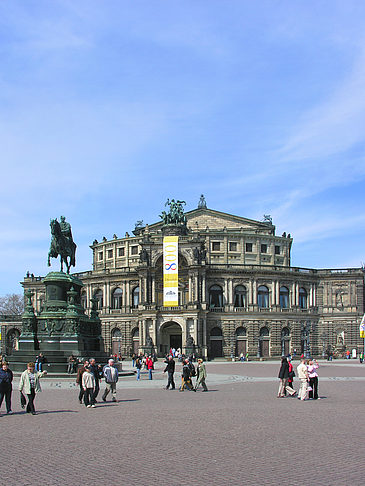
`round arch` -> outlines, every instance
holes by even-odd
[[[213,359],[219,357],[223,357],[223,336],[222,329],[219,327],[215,327],[210,330],[209,340],[210,346],[210,350],[209,355],[211,359]]]
[[[158,351],[161,356],[165,356],[169,351],[172,347],[176,350],[180,349],[182,352],[183,342],[183,326],[176,320],[170,320],[164,322],[160,325],[159,332],[159,347]]]

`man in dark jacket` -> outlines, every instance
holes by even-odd
[[[11,405],[12,383],[13,379],[13,375],[12,371],[8,367],[7,362],[3,362],[0,369],[0,409],[5,395],[6,408],[8,414],[12,414]]]
[[[167,360],[165,360],[166,366],[164,373],[167,372],[168,374],[168,381],[166,386],[166,390],[168,390],[171,384],[171,389],[175,389],[174,375],[175,369],[175,362],[172,356],[173,355],[169,355]]]

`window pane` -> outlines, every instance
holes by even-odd
[[[246,243],[246,252],[252,252],[253,250],[253,244],[251,243]]]

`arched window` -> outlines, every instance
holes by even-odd
[[[306,309],[307,307],[307,292],[305,288],[300,288],[299,291],[299,307],[303,309]]]
[[[219,337],[217,336],[222,336],[222,330],[218,327],[214,327],[210,332],[210,336]]]
[[[137,308],[139,304],[140,296],[140,290],[139,286],[138,286],[134,288],[132,292],[132,308]]]
[[[222,288],[218,285],[214,285],[210,287],[209,292],[209,302],[210,308],[221,307],[223,307],[223,292]]]
[[[259,286],[258,289],[258,307],[261,308],[268,308],[269,306],[269,291],[267,287],[265,286]]]
[[[284,327],[281,332],[281,336],[282,338],[286,338],[290,336],[290,331],[288,327]]]
[[[246,337],[247,333],[246,328],[241,326],[237,328],[235,333],[237,337]]]
[[[265,326],[260,329],[260,337],[269,337],[269,329]]]
[[[247,291],[245,286],[239,285],[235,287],[234,296],[234,307],[246,307],[246,299]]]
[[[94,294],[94,299],[98,300],[97,301],[97,310],[102,310],[103,306],[103,293],[101,289],[98,289]]]
[[[283,286],[281,287],[280,288],[280,307],[284,309],[288,308],[289,306],[289,291],[287,287]]]
[[[115,338],[121,338],[122,336],[121,330],[119,328],[115,328],[112,332],[112,337]]]
[[[137,338],[138,340],[139,336],[139,328],[137,327],[133,329],[132,333],[132,337],[133,339]]]
[[[86,292],[82,292],[81,294],[80,301],[81,305],[85,310],[87,307],[87,297]]]
[[[113,291],[112,298],[112,308],[115,309],[121,309],[122,305],[122,302],[123,292],[121,288],[117,288]]]

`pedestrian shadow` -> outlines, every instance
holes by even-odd
[[[117,400],[117,402],[132,402],[139,401],[142,399],[120,399],[122,400]]]
[[[68,413],[78,413],[78,411],[72,410],[38,410],[40,411],[36,411],[37,416],[38,415],[49,414]],[[28,413],[25,410],[24,412],[20,412],[26,414]]]

